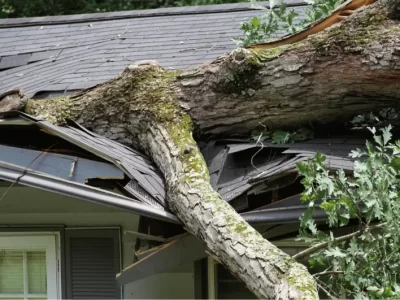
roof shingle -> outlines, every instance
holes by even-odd
[[[232,38],[240,35],[240,23],[262,13],[258,10],[250,9],[248,3],[231,4],[178,8],[170,8],[151,10],[70,16],[12,19],[14,20],[0,20],[0,59],[0,93],[12,88],[23,88],[31,98],[38,92],[55,91],[60,87],[60,91],[77,90],[90,87],[117,76],[128,65],[136,60],[155,59],[165,68],[179,69],[197,65],[235,49]],[[293,7],[300,15],[304,15],[304,0],[288,0],[288,5]]]

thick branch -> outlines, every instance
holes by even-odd
[[[294,259],[299,260],[309,256],[314,253],[318,252],[320,250],[325,248],[331,244],[338,243],[352,239],[354,237],[360,236],[363,232],[372,231],[379,229],[380,229],[386,224],[382,223],[377,225],[371,226],[363,230],[359,230],[349,234],[336,238],[332,241],[328,241],[317,244],[301,252],[300,252],[293,256]]]
[[[391,15],[400,0],[379,0],[375,4],[369,5],[355,13],[346,20],[321,33],[311,36],[305,41],[295,44],[267,50],[254,50],[238,49],[226,56],[194,69],[174,73],[178,80],[172,82],[170,88],[185,111],[193,120],[197,133],[205,135],[235,135],[243,133],[247,134],[261,123],[270,127],[283,127],[315,122],[324,123],[335,120],[343,121],[347,117],[384,108],[397,105],[399,99],[398,86],[400,75],[400,21],[391,19]],[[82,107],[74,107],[70,113],[79,112]],[[63,116],[65,112],[59,112],[59,119]]]
[[[179,78],[180,100],[201,131],[206,134],[229,134],[247,133],[262,123],[267,126],[274,127],[296,126],[300,124],[315,122],[325,123],[334,120],[342,120],[355,114],[377,110],[392,105],[399,100],[398,85],[400,74],[400,26],[398,20],[390,20],[390,12],[385,1],[381,0],[355,13],[345,21],[300,43],[267,50],[236,50],[228,56],[217,60],[210,64],[182,73]]]

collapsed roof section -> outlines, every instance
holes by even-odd
[[[319,152],[327,157],[326,164],[332,169],[341,169],[348,171],[353,171],[353,162],[348,156],[351,150],[361,147],[365,144],[365,138],[343,137],[317,139],[289,144],[258,143],[238,140],[230,141],[230,140],[214,142],[206,146],[203,150],[204,155],[209,167],[212,185],[221,195],[227,201],[239,212],[246,212],[254,210],[269,209],[268,204],[299,194],[302,190],[299,175],[296,168],[296,162],[305,161]],[[302,204],[297,197],[297,205]],[[294,206],[285,203],[284,207]]]
[[[50,123],[19,112],[0,114],[0,179],[36,187],[90,201],[125,209],[146,217],[174,223],[180,223],[173,213],[169,211],[162,174],[148,158],[138,151],[94,133],[69,120],[66,127],[55,126]],[[305,161],[319,151],[327,156],[327,164],[333,169],[341,168],[347,171],[353,170],[353,163],[347,156],[352,149],[363,146],[365,139],[341,138],[317,139],[300,143],[279,145],[270,143],[259,144],[241,140],[228,140],[209,143],[202,150],[209,167],[212,185],[245,219],[254,224],[271,223],[289,223],[298,221],[305,208],[298,198],[302,188],[296,168],[296,162]],[[324,218],[322,211],[316,209],[315,213],[318,218]]]
[[[0,178],[6,180],[37,187],[64,194],[130,210],[142,215],[175,223],[179,223],[176,217],[169,212],[165,198],[165,189],[162,175],[150,160],[140,152],[108,139],[95,134],[89,131],[72,121],[65,127],[55,126],[50,123],[19,112],[3,113],[0,120],[0,131],[4,132],[0,137]],[[114,191],[104,191],[105,187]]]

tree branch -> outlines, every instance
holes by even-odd
[[[338,300],[338,298],[334,296],[321,285],[322,284],[317,283],[318,288],[322,290],[327,296],[334,300]]]
[[[321,272],[313,274],[313,276],[318,276],[329,275],[333,275],[342,274],[345,272],[341,271],[323,271],[325,272]]]
[[[346,235],[336,238],[332,241],[328,241],[320,243],[294,255],[293,258],[297,260],[299,260],[309,256],[314,253],[322,249],[327,247],[329,244],[333,243],[337,243],[349,240],[354,237],[360,236],[361,234],[365,232],[369,232],[374,230],[381,229],[385,224],[386,223],[383,223],[376,225],[365,228],[365,230],[359,230],[350,234]]]

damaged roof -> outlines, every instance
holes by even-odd
[[[153,59],[158,61],[164,68],[181,69],[201,64],[233,50],[236,46],[232,39],[241,35],[240,27],[242,22],[264,12],[249,8],[249,3],[230,4],[169,8],[108,13],[64,16],[11,19],[0,19],[0,94],[10,89],[17,88],[23,89],[29,97],[42,98],[56,94],[88,88],[115,77],[128,65],[135,61]],[[295,10],[300,16],[296,20],[301,22],[307,4],[302,0],[286,0],[287,5]],[[259,2],[265,6],[267,2]],[[283,35],[284,31],[277,34]]]
[[[25,90],[28,96],[37,100],[90,87],[115,77],[129,64],[137,60],[152,59],[159,61],[164,68],[178,69],[198,65],[236,48],[231,39],[240,35],[240,23],[263,12],[251,9],[248,3],[216,5],[68,16],[9,19],[0,19],[0,94],[16,87]],[[162,175],[152,161],[138,151],[94,133],[72,121],[68,121],[66,127],[60,127],[22,113],[4,113],[0,117],[0,130],[7,130],[7,134],[0,134],[0,179],[16,182],[94,202],[126,209],[140,215],[175,223],[180,222],[169,209]],[[302,190],[296,167],[297,162],[306,160],[318,151],[328,156],[327,162],[332,169],[341,168],[351,172],[354,163],[347,157],[350,150],[364,145],[365,139],[339,136],[290,144],[257,143],[246,140],[224,140],[212,142],[201,149],[209,167],[213,187],[247,220],[252,223],[297,222],[304,208],[298,197]],[[286,0],[286,4],[294,9],[300,16],[296,21],[301,21],[307,8],[305,0]],[[16,138],[19,134],[24,134],[24,139]]]
[[[106,197],[106,204],[123,208],[137,210],[137,213],[171,221],[178,222],[176,218],[169,212],[165,199],[165,188],[162,175],[151,161],[141,153],[135,150],[91,132],[72,121],[68,121],[69,125],[65,127],[55,126],[50,123],[19,112],[4,113],[0,122],[0,130],[4,130],[8,133],[0,136],[0,170],[0,178],[42,188],[50,189],[79,198],[93,196],[98,198]],[[113,193],[109,193],[90,187],[90,180],[115,180],[126,196]],[[86,160],[87,153],[65,147],[57,141],[49,147],[38,151],[34,148],[43,148],[40,144],[40,134],[46,133],[44,139],[52,140],[52,136],[56,136],[96,156]],[[32,127],[37,128],[40,133],[36,133],[33,142],[29,138],[22,142],[12,137],[19,130],[26,133],[33,134]],[[39,180],[35,184],[35,178]]]
[[[31,186],[102,204],[121,208],[148,217],[175,223],[180,222],[169,209],[166,198],[164,181],[162,175],[153,162],[140,152],[127,146],[98,135],[70,120],[65,127],[56,126],[20,112],[2,113],[0,120],[0,179]],[[317,139],[291,144],[275,144],[269,143],[259,144],[247,141],[218,141],[207,144],[202,151],[209,167],[213,187],[250,223],[284,223],[297,222],[306,207],[300,203],[299,195],[302,189],[296,169],[296,162],[305,161],[319,151],[327,156],[327,164],[332,169],[341,168],[348,171],[353,170],[353,162],[347,157],[350,150],[364,146],[364,138],[334,137],[326,139]],[[324,217],[323,212],[317,209],[315,213],[317,217]],[[25,134],[26,139],[14,138]],[[1,134],[4,129],[8,134]]]
[[[332,170],[341,169],[348,171],[353,171],[353,161],[347,156],[352,150],[362,147],[365,143],[365,138],[345,137],[317,138],[312,140],[288,144],[260,143],[241,141],[219,141],[211,143],[202,150],[208,164],[212,185],[216,191],[238,211],[245,211],[252,208],[250,197],[256,198],[260,195],[289,188],[297,190],[300,194],[298,173],[296,167],[297,162],[306,161],[318,152],[327,156],[326,163]],[[269,195],[271,203],[286,196]]]

